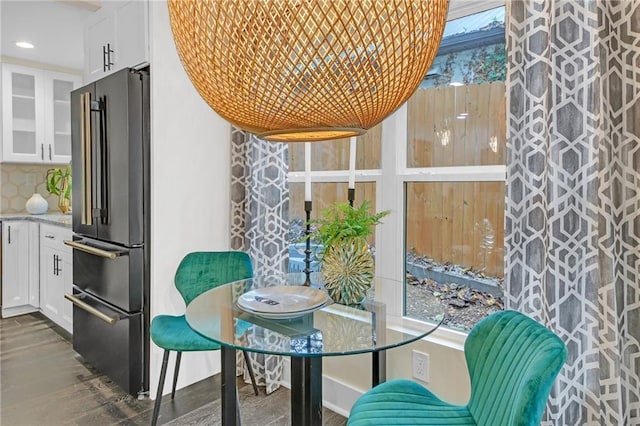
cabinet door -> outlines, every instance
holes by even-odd
[[[85,39],[86,43],[85,48],[85,62],[86,66],[85,73],[85,80],[90,81],[94,81],[110,73],[108,60],[109,58],[108,49],[114,50],[114,34],[115,26],[112,14],[106,14],[100,19],[87,27]],[[113,53],[111,53],[111,58],[114,58]]]
[[[27,222],[13,221],[8,222],[4,222],[2,228],[2,304],[3,316],[6,316],[6,309],[29,305],[29,300],[30,267],[29,260],[29,227]]]
[[[41,247],[40,278],[40,307],[45,315],[57,323],[62,314],[61,311],[62,304],[58,299],[57,295],[61,294],[64,291],[62,281],[57,274],[58,257],[57,252],[52,247]]]
[[[115,71],[127,67],[135,67],[148,62],[148,1],[131,1],[120,7],[116,11],[115,21],[116,27],[116,32]]]
[[[44,160],[45,151],[44,128],[43,76],[40,70],[8,64],[2,64],[2,85],[4,93],[2,97],[3,133],[2,147],[3,155],[2,161],[27,162],[40,162]]]
[[[68,252],[61,252],[58,268],[58,274],[61,279],[63,291],[60,295],[62,305],[60,322],[59,325],[66,329],[69,333],[73,333],[73,306],[71,302],[64,298],[64,294],[72,294],[73,279],[72,271],[73,273],[72,264],[72,254]]]
[[[148,12],[149,2],[145,0],[135,0],[133,1],[113,1],[103,2],[103,6],[92,19],[85,31],[85,83],[93,82],[107,75],[124,68],[138,67],[149,63],[149,23]]]
[[[70,92],[80,85],[80,77],[74,75],[46,71],[44,75],[46,96],[45,104],[46,108],[46,135],[47,137],[45,158],[47,162],[62,164],[71,162],[71,130],[70,107]]]
[[[40,227],[40,308],[47,317],[71,333],[72,313],[71,303],[64,298],[64,293],[71,293],[72,279],[72,250],[63,244],[64,240],[72,240],[72,235],[70,230],[56,226],[43,224]]]

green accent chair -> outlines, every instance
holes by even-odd
[[[444,402],[423,386],[410,380],[400,379],[381,384],[362,395],[352,407],[347,426],[384,425],[467,425],[494,426],[539,425],[553,383],[566,359],[567,351],[561,339],[546,328],[523,314],[513,311],[503,311],[491,315],[480,321],[468,335],[464,349],[471,382],[471,397],[467,405],[455,405]]]
[[[174,281],[176,287],[187,305],[202,293],[223,284],[252,277],[253,273],[249,256],[243,252],[194,252],[186,255],[178,266]],[[171,350],[177,352],[171,397],[174,399],[182,352],[188,351],[203,351],[220,350],[220,345],[202,336],[189,327],[184,314],[179,316],[159,315],[153,318],[150,327],[151,340],[159,347],[164,349],[163,360],[153,414],[152,422],[153,426],[157,424],[162,395],[169,357]],[[255,394],[258,395],[258,390],[255,382],[255,378],[246,352],[243,352]]]

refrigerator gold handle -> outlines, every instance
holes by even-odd
[[[93,225],[92,207],[93,203],[92,170],[92,147],[91,140],[92,136],[91,125],[91,92],[81,93],[81,147],[82,169],[82,180],[83,190],[82,197],[81,224],[86,225]]]
[[[117,316],[110,316],[105,314],[73,295],[68,294],[64,294],[64,297],[76,306],[94,316],[111,325],[113,325],[121,319]]]
[[[127,253],[123,251],[110,251],[91,246],[74,241],[65,240],[64,244],[73,248],[90,254],[109,259],[114,259]]]

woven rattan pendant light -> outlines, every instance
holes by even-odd
[[[281,141],[311,141],[341,138],[361,134],[381,121],[408,99],[422,81],[439,47],[446,18],[449,0],[168,0],[171,25],[178,52],[185,69],[198,92],[215,111],[233,124],[268,140]]]

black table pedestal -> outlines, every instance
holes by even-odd
[[[303,426],[322,426],[322,357],[295,357],[291,356],[291,424]]]
[[[386,351],[376,351],[372,353],[372,387],[374,387],[381,383],[386,381]]]
[[[238,405],[238,399],[236,381],[236,351],[232,348],[222,346],[221,351],[221,394],[222,416],[222,424],[225,426],[241,426]]]

